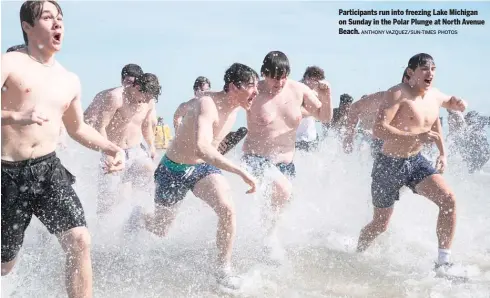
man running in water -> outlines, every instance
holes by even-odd
[[[259,94],[247,114],[247,126],[249,131],[244,143],[243,149],[244,153],[243,160],[249,167],[256,177],[261,178],[265,176],[271,179],[271,184],[267,183],[271,192],[272,217],[266,228],[265,248],[271,261],[280,261],[283,257],[283,251],[276,236],[277,220],[290,198],[292,191],[291,179],[296,175],[294,161],[296,130],[302,118],[302,112],[306,111],[312,116],[324,122],[330,121],[332,114],[330,88],[327,82],[314,79],[310,81],[312,89],[302,83],[288,79],[290,72],[289,60],[285,54],[279,51],[272,51],[264,58],[261,72],[264,79],[258,83]]]
[[[106,139],[89,126],[84,123],[80,97],[81,88],[78,76],[65,69],[53,56],[60,51],[64,35],[63,14],[58,1],[27,1],[22,4],[20,11],[21,26],[27,48],[2,55],[2,78],[1,179],[1,242],[2,276],[8,274],[13,268],[19,251],[23,243],[24,235],[33,215],[41,221],[51,234],[56,235],[66,255],[66,286],[69,297],[92,297],[92,270],[90,252],[90,236],[86,226],[84,211],[81,203],[72,186],[75,182],[75,178],[61,163],[55,153],[62,123],[71,137],[82,145],[95,150],[100,150],[112,158],[106,163],[107,171],[119,171],[124,165],[121,158],[120,148]]]
[[[356,133],[356,129],[358,122],[361,131],[369,140],[371,148],[371,153],[373,158],[380,152],[383,144],[382,140],[371,135],[378,110],[385,95],[386,91],[382,91],[372,94],[363,96],[361,99],[351,105],[347,120],[347,128],[345,137],[343,143],[343,148],[346,153],[351,153],[353,149],[353,144]],[[408,83],[409,77],[407,73],[407,67],[402,75],[402,83]]]
[[[256,72],[246,65],[235,63],[224,74],[224,90],[219,92],[206,92],[200,97],[190,102],[191,106],[178,129],[173,141],[162,158],[155,174],[156,191],[155,196],[155,209],[154,214],[141,214],[141,208],[137,207],[133,212],[128,223],[128,228],[137,227],[141,224],[149,231],[161,237],[165,237],[176,217],[180,204],[190,189],[196,197],[204,201],[215,211],[219,218],[217,233],[218,261],[217,280],[220,285],[229,289],[238,289],[240,285],[240,280],[232,275],[231,268],[231,256],[235,233],[236,218],[233,204],[230,199],[231,189],[221,170],[227,171],[238,175],[252,188],[246,193],[253,193],[256,187],[254,178],[246,171],[233,163],[218,152],[217,147],[233,125],[240,107],[248,110],[257,94],[257,86],[258,76]]]
[[[191,105],[191,101],[195,98],[199,97],[205,92],[211,89],[211,83],[209,79],[203,76],[199,76],[195,81],[193,87],[194,94],[194,98],[188,101],[181,103],[177,109],[174,114],[173,122],[174,126],[174,129],[177,130],[177,128],[180,124],[183,118]]]
[[[85,112],[88,122],[96,128],[102,135],[106,135],[108,139],[124,149],[126,168],[122,173],[112,174],[104,174],[101,168],[98,179],[99,186],[97,210],[97,214],[106,214],[117,202],[120,196],[120,189],[122,184],[130,182],[141,188],[150,185],[154,169],[152,160],[156,151],[154,144],[154,131],[152,127],[155,105],[161,92],[161,87],[157,77],[153,74],[147,73],[136,76],[134,80],[130,77],[137,74],[140,68],[131,65],[125,67],[122,72],[122,80],[123,86],[103,91],[97,95]],[[143,138],[149,146],[148,151],[142,143]]]
[[[308,152],[312,151],[317,149],[319,141],[319,139],[316,127],[316,121],[314,117],[310,115],[307,111],[303,109],[303,118],[300,123],[297,129],[296,134],[296,142],[295,146],[297,150],[302,150]],[[313,90],[315,82],[321,81],[325,79],[325,75],[323,69],[317,66],[309,66],[305,71],[303,78],[300,82],[305,84]]]
[[[441,268],[446,269],[450,264],[450,250],[454,236],[456,220],[456,199],[442,175],[437,172],[426,158],[422,156],[420,152],[425,143],[435,142],[440,152],[438,159],[437,167],[441,173],[444,169],[446,164],[445,150],[440,133],[437,128],[440,107],[462,111],[466,108],[466,104],[463,100],[442,94],[438,89],[432,87],[432,83],[435,73],[435,66],[433,58],[427,54],[422,53],[414,56],[409,60],[407,72],[410,78],[409,82],[399,84],[391,88],[386,92],[374,126],[374,135],[384,141],[382,152],[378,154],[373,165],[372,178],[372,191],[374,210],[372,221],[362,229],[358,244],[358,251],[365,251],[375,238],[387,229],[392,214],[395,201],[399,199],[399,191],[402,186],[408,186],[412,191],[433,201],[439,208],[439,213],[436,230],[439,244],[439,255],[436,269]]]

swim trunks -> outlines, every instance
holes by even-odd
[[[123,170],[115,173],[106,173],[102,167],[104,165],[105,155],[101,157],[98,180],[99,192],[102,196],[113,196],[118,193],[120,184],[128,182],[132,182],[139,185],[145,185],[152,180],[146,176],[136,175],[138,165],[140,167],[146,163],[150,163],[151,161],[149,153],[142,143],[133,147],[124,150],[125,162],[125,166]]]
[[[373,201],[373,205],[378,208],[387,208],[393,206],[396,200],[399,200],[399,191],[402,186],[407,186],[416,194],[415,187],[423,180],[429,176],[438,173],[431,164],[421,153],[407,158],[395,158],[387,156],[380,152],[375,159],[371,176],[372,178],[371,190]]]
[[[189,190],[193,190],[197,182],[209,175],[214,174],[222,174],[221,170],[214,166],[204,163],[196,164],[192,165],[177,163],[171,160],[164,154],[154,174],[155,183],[156,187],[155,192],[155,203],[161,205],[169,207],[183,200]]]
[[[265,157],[253,154],[246,154],[241,158],[251,169],[252,174],[257,177],[260,178],[264,176],[265,171],[270,169],[274,167],[276,168],[289,179],[293,179],[296,175],[296,171],[295,166],[293,162],[289,163],[279,163],[275,164],[269,159]]]
[[[84,211],[80,201],[72,186],[75,182],[75,178],[61,163],[54,152],[42,157],[21,161],[1,161],[1,263],[12,261],[18,253],[23,243],[24,236],[33,214],[41,221],[51,234],[59,234],[74,228],[86,226]]]
[[[383,145],[383,140],[376,138],[372,138],[370,141],[371,154],[374,159],[379,153],[381,153]]]
[[[315,150],[318,148],[319,140],[318,135],[317,138],[315,140],[311,141],[303,141],[305,140],[296,141],[295,146],[296,149],[299,150],[307,152],[310,152]]]

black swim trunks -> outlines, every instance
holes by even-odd
[[[402,186],[407,186],[416,194],[415,186],[427,177],[438,173],[428,160],[420,153],[414,156],[407,158],[395,158],[387,156],[380,152],[376,157],[374,161],[372,173],[372,182],[371,189],[373,205],[378,208],[385,208],[392,207],[397,199],[399,201],[399,191]]]
[[[275,166],[276,168],[290,180],[296,176],[296,171],[295,166],[293,162],[289,163],[279,163],[275,164],[269,159],[265,157],[257,155],[251,154],[247,154],[242,157],[242,159],[251,169],[252,174],[260,179],[264,176],[264,172],[268,169]]]
[[[372,138],[370,141],[371,154],[373,158],[377,158],[375,157],[380,153],[381,153],[383,145],[383,140],[376,138]]]
[[[42,157],[21,161],[12,162],[2,160],[1,166],[1,263],[12,261],[18,253],[22,245],[25,232],[34,214],[46,227],[51,234],[59,234],[76,227],[86,226],[84,211],[80,201],[72,186],[76,179],[61,163],[54,152]]]

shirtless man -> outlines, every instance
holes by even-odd
[[[2,276],[8,274],[13,268],[24,238],[25,232],[34,214],[44,224],[50,233],[56,235],[66,255],[66,286],[69,297],[92,297],[92,270],[90,252],[90,239],[81,202],[72,187],[76,178],[62,165],[55,153],[61,126],[63,122],[69,135],[83,146],[96,150],[100,150],[112,158],[106,165],[108,171],[120,170],[123,166],[120,148],[106,139],[89,126],[84,123],[80,100],[81,88],[78,77],[64,68],[53,56],[61,49],[64,33],[62,10],[57,1],[27,1],[22,4],[20,11],[21,26],[27,48],[2,55],[1,70],[2,87],[1,170],[1,240]]]
[[[265,249],[269,254],[270,260],[280,262],[283,257],[283,251],[276,236],[276,225],[278,218],[291,196],[292,188],[291,180],[295,175],[295,167],[293,163],[295,148],[296,130],[301,120],[303,111],[323,122],[329,122],[332,116],[330,89],[327,82],[312,79],[306,82],[311,88],[302,83],[288,79],[290,72],[289,60],[285,54],[279,51],[272,51],[264,58],[261,72],[264,79],[258,83],[259,94],[247,114],[247,126],[249,131],[243,146],[244,155],[243,160],[252,171],[256,177],[261,178],[265,176],[271,180],[267,184],[271,194],[272,217],[268,223],[265,241]]]
[[[118,200],[120,189],[122,184],[130,182],[134,185],[144,187],[151,183],[154,169],[152,161],[156,151],[154,144],[154,131],[152,127],[155,104],[161,92],[161,87],[156,76],[149,73],[142,74],[136,77],[132,83],[127,83],[125,73],[123,69],[123,86],[103,91],[97,95],[85,112],[88,121],[101,133],[124,150],[126,168],[122,173],[108,174],[99,171],[99,187],[97,213],[102,215],[108,213]],[[149,147],[148,151],[142,143],[143,137]]]
[[[149,231],[161,237],[165,237],[176,217],[179,206],[190,189],[196,197],[204,201],[215,211],[219,218],[217,233],[218,261],[219,265],[216,276],[219,284],[228,289],[237,289],[240,285],[240,280],[232,276],[231,269],[231,256],[235,233],[236,218],[234,208],[230,199],[231,193],[230,187],[220,170],[224,170],[239,175],[251,188],[247,193],[255,192],[255,180],[250,174],[233,163],[218,152],[217,147],[234,124],[239,108],[249,109],[257,93],[257,87],[258,75],[252,68],[235,62],[226,72],[224,78],[225,83],[223,92],[207,92],[202,96],[192,101],[187,113],[177,131],[173,141],[162,158],[155,174],[156,191],[155,196],[155,213],[143,215],[140,208],[134,209],[129,222],[129,226],[138,226],[138,221]]]
[[[209,79],[203,76],[199,76],[195,81],[193,87],[194,94],[194,98],[179,105],[179,106],[175,112],[174,115],[173,121],[174,129],[177,130],[177,128],[180,124],[182,122],[182,118],[184,117],[188,110],[190,106],[192,106],[190,102],[194,99],[198,97],[211,88],[211,83]]]
[[[386,91],[381,91],[376,93],[364,96],[359,100],[351,105],[347,120],[345,137],[343,141],[343,148],[346,153],[351,153],[353,149],[354,137],[355,139],[357,123],[359,123],[359,127],[362,132],[369,140],[371,148],[371,153],[374,158],[381,150],[383,143],[381,139],[372,136],[372,131],[378,110],[385,95]],[[407,67],[403,74],[401,82],[404,83],[408,83],[409,77],[407,73]]]
[[[296,130],[296,144],[295,146],[297,150],[302,150],[308,152],[316,150],[318,146],[319,140],[316,125],[317,120],[312,116],[303,108],[302,111],[303,117],[301,121]],[[318,81],[321,81],[325,79],[325,75],[323,69],[317,66],[310,66],[306,68],[306,69],[300,82],[305,84],[309,87],[313,89],[314,88],[313,84]]]
[[[378,154],[373,164],[372,179],[372,191],[374,210],[372,222],[362,229],[358,244],[358,251],[364,251],[373,242],[376,237],[387,229],[392,214],[395,201],[399,199],[399,191],[402,186],[408,186],[416,193],[433,201],[439,208],[439,213],[436,230],[439,244],[439,255],[436,268],[446,269],[450,264],[450,251],[455,230],[456,218],[456,199],[443,177],[430,163],[420,152],[425,143],[435,142],[440,152],[436,165],[439,172],[443,172],[446,164],[445,150],[439,124],[439,110],[441,106],[445,108],[462,111],[466,108],[466,103],[462,100],[455,97],[446,96],[431,85],[435,74],[435,65],[433,59],[430,55],[422,53],[414,56],[409,60],[407,72],[410,78],[408,83],[401,83],[391,88],[386,92],[374,125],[374,135],[384,141],[382,152]]]

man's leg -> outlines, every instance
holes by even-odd
[[[456,224],[456,199],[454,194],[446,183],[441,174],[435,174],[427,177],[419,183],[415,187],[417,193],[431,200],[439,207],[439,211],[436,230],[439,247],[439,264],[448,263],[449,259],[450,250],[454,236]]]
[[[153,214],[144,214],[142,215],[144,227],[146,230],[160,237],[167,237],[169,230],[176,218],[181,201],[177,203],[170,206],[166,206],[156,203],[155,204],[155,210]]]
[[[58,235],[58,239],[66,255],[65,271],[66,269],[65,279],[68,297],[73,298],[85,298],[92,297],[92,268],[90,252],[91,237],[86,227],[76,227]]]
[[[271,205],[271,210],[272,214],[268,223],[266,234],[268,238],[276,235],[278,223],[279,220],[290,200],[292,193],[292,185],[286,176],[281,174],[276,177],[269,187],[270,191]]]
[[[218,223],[216,239],[216,243],[218,250],[218,262],[221,268],[231,267],[231,260],[232,252],[236,231],[236,216],[233,204],[231,200],[231,189],[225,177],[221,174],[210,174],[197,182],[194,187],[193,192],[196,196],[208,204],[216,213],[218,217]]]
[[[373,218],[371,222],[362,229],[359,237],[357,249],[358,252],[362,252],[366,250],[376,238],[378,236],[387,230],[391,216],[392,216],[394,208],[392,207],[385,208],[378,208],[374,207]]]

